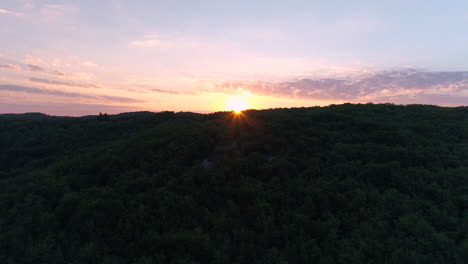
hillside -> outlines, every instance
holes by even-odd
[[[161,263],[380,263],[468,263],[468,107],[448,108],[424,105],[399,106],[387,104],[345,105],[323,107],[245,111],[239,115],[228,112],[209,114],[179,113],[129,113],[109,116],[67,117],[50,117],[40,114],[16,115],[0,115],[0,263],[127,263],[138,264]]]

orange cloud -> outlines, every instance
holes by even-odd
[[[85,61],[81,63],[83,64],[81,65],[88,67],[98,67],[99,65],[92,61]]]

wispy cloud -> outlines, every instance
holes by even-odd
[[[129,89],[129,91],[137,93],[152,93],[150,92],[158,93],[171,94],[175,95],[182,94],[194,94],[195,92],[190,90],[184,89],[169,89],[153,85],[143,84],[137,84],[132,86],[143,88],[145,89]]]
[[[47,66],[48,68],[49,64],[43,59],[35,56],[29,55],[25,55],[23,61],[24,63],[29,64],[44,66]]]
[[[45,72],[45,69],[41,67],[35,65],[29,64],[27,64],[27,65],[29,69],[30,70],[32,71]]]
[[[411,69],[405,69],[403,70],[378,72],[339,78],[306,78],[284,82],[246,81],[227,81],[206,83],[202,84],[201,91],[216,92],[231,94],[241,93],[246,91],[252,93],[262,95],[303,99],[328,100],[334,100],[356,102],[399,102],[408,101],[417,102],[418,98],[425,98],[426,101],[433,97],[439,97],[442,95],[446,98],[451,97],[455,98],[460,97],[468,103],[468,72],[430,72]],[[434,99],[431,103],[438,103]],[[457,102],[461,100],[454,100]]]
[[[53,80],[38,78],[29,78],[29,81],[36,83],[51,85],[68,86],[72,87],[89,88],[102,88],[99,86],[94,84],[86,83],[80,83],[68,81],[61,81]]]
[[[0,9],[0,14],[10,15],[15,16],[22,16],[25,14],[21,13],[12,11],[4,9]]]
[[[153,47],[162,46],[163,44],[163,43],[159,37],[155,34],[148,34],[144,36],[143,40],[138,40],[130,42],[130,46],[137,47]]]
[[[89,60],[87,61],[82,62],[82,65],[88,67],[96,67],[100,66],[96,63],[92,61]]]
[[[0,69],[4,69],[17,71],[21,70],[21,67],[17,65],[12,64],[8,64],[0,63]]]
[[[136,89],[128,89],[129,92],[132,92],[142,94],[147,94],[150,92],[146,90]]]
[[[49,70],[39,66],[31,64],[27,64],[27,68],[28,67],[30,71],[43,73],[60,76],[64,76],[65,74],[59,71],[55,70]]]
[[[20,92],[32,94],[39,94],[56,96],[72,98],[78,98],[95,100],[108,102],[109,103],[139,103],[144,102],[137,99],[124,97],[112,96],[95,95],[78,93],[61,91],[48,89],[41,89],[33,87],[29,87],[16,85],[0,85],[0,91],[7,91]]]
[[[148,39],[146,40],[134,41],[130,43],[130,46],[137,47],[155,47],[161,44],[161,41],[157,39]]]
[[[57,21],[67,19],[74,16],[78,14],[80,10],[79,8],[73,5],[65,4],[45,4],[47,5],[43,5],[40,9],[40,14],[46,19],[50,21]]]
[[[128,89],[128,91],[136,93],[147,94],[153,92],[158,93],[171,94],[175,95],[179,94],[183,94],[180,92],[171,90],[161,89],[154,88],[152,89]]]
[[[35,0],[16,0],[16,2],[20,3],[24,9],[33,9],[35,6]]]
[[[60,70],[54,69],[54,68],[71,70],[69,69],[78,69],[83,66],[90,68],[95,68],[100,66],[94,62],[90,60],[83,60],[78,57],[74,56],[65,59],[61,58],[45,59],[38,57],[34,57],[29,55],[25,55],[24,61],[26,68],[30,71],[37,73],[49,75],[60,78],[75,81],[82,81],[87,82],[95,79],[95,75],[92,70],[88,71],[81,71],[69,72],[71,71],[64,72]]]
[[[151,89],[151,91],[159,93],[174,94],[180,94],[179,92],[170,90],[160,89]]]

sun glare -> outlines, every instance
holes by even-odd
[[[235,113],[239,113],[242,111],[247,109],[248,107],[247,101],[246,101],[244,97],[238,96],[235,97],[228,101],[226,108],[230,111],[234,111]]]

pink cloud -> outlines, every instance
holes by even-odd
[[[79,13],[80,9],[77,7],[72,5],[60,4],[45,4],[47,5],[43,5],[40,9],[40,13],[44,18],[48,20],[53,21],[63,20],[71,17]]]
[[[17,2],[21,3],[24,9],[33,9],[35,6],[35,0],[17,0]]]
[[[54,75],[60,76],[64,76],[65,74],[59,71],[55,70],[49,70],[39,66],[31,64],[27,64],[26,66],[28,67],[30,71],[42,73]]]
[[[92,61],[88,61],[90,60],[82,62],[82,65],[88,67],[98,67],[99,65]]]
[[[12,64],[8,64],[0,63],[0,69],[4,69],[16,71],[20,71],[21,69],[21,67],[17,65]]]
[[[143,38],[143,40],[137,40],[130,42],[130,46],[137,47],[156,47],[167,46],[168,42],[164,41],[162,41],[160,37],[157,34],[153,33],[149,33],[151,34],[146,34]]]
[[[22,16],[23,14],[21,13],[8,10],[4,9],[0,9],[0,14],[3,14],[15,16]]]
[[[329,100],[335,100],[355,102],[362,102],[371,101],[380,102],[393,101],[397,102],[403,98],[418,98],[424,95],[426,99],[430,97],[443,95],[447,98],[457,98],[467,100],[466,95],[468,92],[468,72],[429,72],[411,69],[405,69],[401,70],[377,72],[360,76],[350,76],[346,78],[331,77],[321,78],[304,78],[288,81],[273,82],[269,81],[208,81],[200,84],[199,91],[216,92],[228,94],[237,94],[244,91],[259,95],[264,95],[278,97],[286,97],[300,99]]]
[[[75,92],[63,91],[52,89],[40,88],[28,86],[14,85],[6,85],[0,84],[0,91],[7,91],[11,92],[32,94],[36,95],[40,95],[57,96],[72,99],[83,99],[87,102],[91,103],[95,102],[108,103],[110,104],[115,103],[121,103],[125,104],[140,103],[144,101],[134,98],[117,96],[103,95],[84,93],[80,92],[80,93]]]
[[[130,43],[131,46],[138,47],[155,47],[160,45],[161,43],[161,41],[157,39],[148,39],[146,40],[138,41],[134,41]]]
[[[24,58],[24,63],[29,64],[37,65],[45,67],[49,67],[50,65],[42,59],[38,57],[35,57],[30,55],[26,55]]]
[[[40,78],[29,78],[29,80],[30,82],[43,84],[50,85],[67,86],[85,88],[101,88],[100,86],[95,84],[89,83],[79,83],[70,81],[58,80],[52,80]]]

